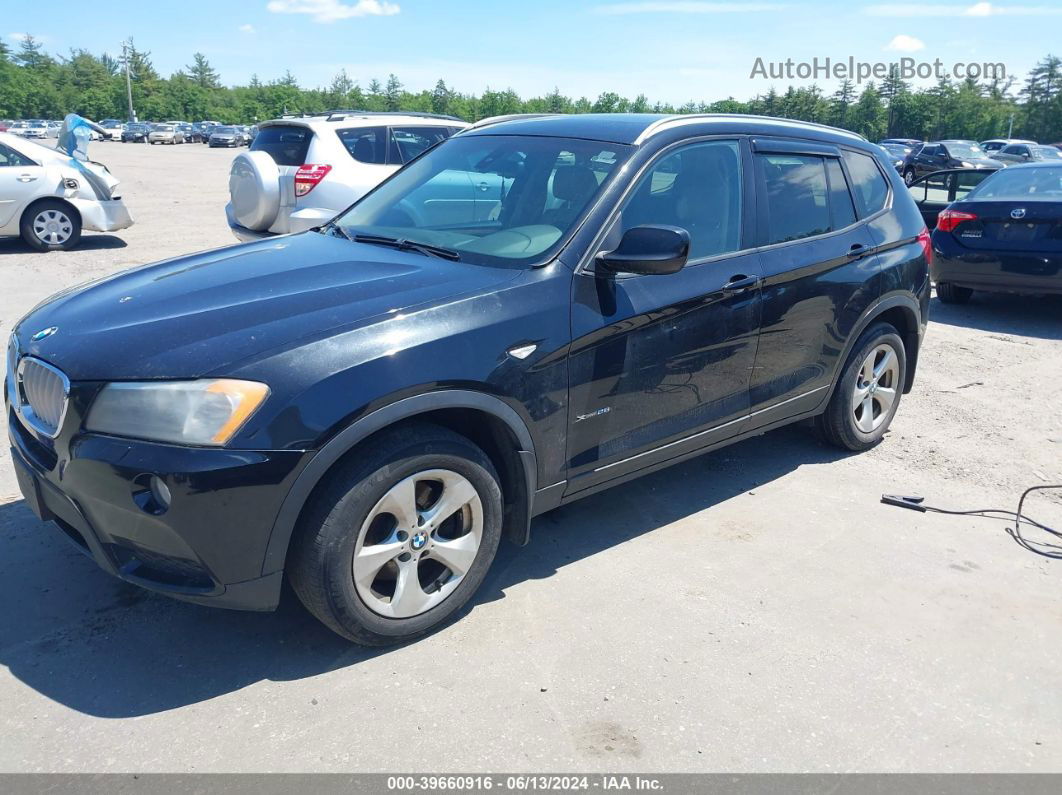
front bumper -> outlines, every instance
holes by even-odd
[[[5,396],[9,441],[19,485],[28,506],[42,519],[53,521],[68,539],[106,571],[126,581],[177,598],[206,605],[248,610],[272,610],[278,603],[283,571],[265,570],[266,551],[276,515],[292,483],[312,454],[302,451],[260,451],[186,447],[115,438],[81,432],[81,416],[100,384],[72,384],[68,413],[58,436],[51,441],[24,425]],[[170,491],[171,501],[164,511],[145,497],[145,485],[152,475],[159,477]]]
[[[130,227],[134,222],[128,209],[121,199],[98,201],[79,199],[69,199],[81,215],[83,228],[87,230],[101,232],[109,232],[116,231]]]

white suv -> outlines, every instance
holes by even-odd
[[[229,181],[230,202],[226,206],[228,225],[238,239],[248,241],[272,235],[300,232],[325,223],[423,151],[470,125],[453,117],[414,113],[390,114],[355,111],[333,111],[319,116],[273,120],[261,123],[250,149],[233,159]],[[476,190],[470,183],[469,192]]]

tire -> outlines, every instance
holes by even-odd
[[[316,490],[302,515],[289,556],[288,576],[295,592],[310,613],[335,632],[356,643],[376,646],[405,642],[424,635],[451,620],[480,586],[495,556],[501,536],[503,506],[498,477],[488,457],[468,439],[442,427],[426,423],[411,423],[383,432],[338,469]],[[445,516],[430,517],[446,497],[459,507]],[[374,546],[380,549],[373,555],[365,552]]]
[[[887,431],[899,406],[906,374],[906,357],[902,339],[894,327],[884,322],[872,324],[859,338],[846,362],[825,412],[817,418],[817,426],[825,441],[843,449],[856,452],[867,450],[877,444]]]
[[[79,214],[63,201],[49,199],[36,202],[25,211],[20,222],[20,233],[23,240],[30,246],[39,251],[69,250],[80,242],[82,231],[82,224]]]
[[[903,176],[904,181],[907,186],[910,186],[917,178],[914,169],[909,168],[904,171]]]
[[[936,293],[939,300],[945,304],[964,304],[968,303],[972,296],[974,291],[970,288],[961,287],[948,283],[936,283]]]

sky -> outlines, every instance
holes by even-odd
[[[122,39],[132,35],[139,49],[148,50],[158,71],[166,76],[190,62],[195,51],[204,53],[226,84],[246,84],[254,73],[266,83],[290,69],[303,87],[326,86],[341,68],[363,86],[394,72],[409,91],[431,88],[440,77],[459,92],[512,89],[524,97],[545,94],[557,87],[566,95],[594,97],[606,91],[678,104],[727,98],[747,99],[766,90],[810,83],[812,79],[770,79],[770,64],[793,59],[794,65],[813,61],[888,63],[904,58],[931,64],[937,58],[948,73],[956,63],[1002,63],[1019,85],[1035,62],[1051,52],[1062,56],[1062,0],[1028,0],[1024,2],[892,3],[827,0],[816,3],[776,2],[610,2],[478,0],[224,0],[220,3],[116,0],[92,4],[77,0],[48,0],[46,15],[29,2],[14,3],[3,15],[3,35],[11,46],[30,32],[52,53],[65,53],[72,47],[117,54]],[[836,89],[837,79],[814,80],[829,93]],[[759,57],[766,77],[751,77]]]

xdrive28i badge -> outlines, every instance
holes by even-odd
[[[58,326],[53,326],[41,330],[32,335],[31,341],[37,342],[47,338],[58,332]]]

